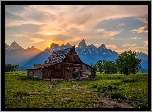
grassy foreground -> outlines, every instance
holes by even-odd
[[[36,79],[30,78],[26,76],[26,72],[6,72],[5,75],[5,108],[108,108],[111,106],[106,105],[103,100],[105,97],[109,97],[111,101],[115,101],[121,103],[126,103],[136,108],[148,108],[148,74],[146,73],[140,73],[135,75],[131,75],[127,76],[119,74],[103,74],[97,73],[97,75],[96,80],[82,81],[43,81]],[[115,105],[111,108],[121,108],[121,106],[119,105]]]

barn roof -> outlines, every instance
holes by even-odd
[[[44,64],[38,66],[27,68],[27,70],[30,69],[37,69],[46,67],[57,64],[57,63],[61,63],[69,52],[71,50],[75,47],[73,46],[74,47],[65,48],[57,50],[52,52],[51,54],[48,58],[48,60],[46,60]]]
[[[82,63],[85,65],[95,70],[96,72],[96,69],[89,65],[85,63]]]
[[[49,56],[47,61],[44,62],[47,64],[54,64],[61,63],[69,52],[72,48],[65,48],[67,49],[56,50],[58,51],[53,51],[51,55]]]
[[[35,66],[33,66],[31,67],[26,69],[26,70],[31,69],[38,69],[50,66],[52,64],[42,64],[38,66],[33,67]]]

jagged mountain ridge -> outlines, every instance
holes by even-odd
[[[84,39],[83,39],[75,49],[81,60],[85,63],[89,65],[91,63],[95,64],[98,60],[110,60],[115,61],[117,58],[119,54],[117,52],[110,50],[112,49],[107,49],[105,45],[103,44],[99,47],[98,48],[96,47],[92,44],[87,46]],[[48,58],[52,52],[58,50],[66,48],[71,46],[68,42],[65,46],[63,43],[60,47],[58,44],[52,43],[49,48],[47,48],[43,51],[36,54],[38,55],[32,56],[27,60],[24,59],[24,55],[22,55],[23,59],[19,61],[22,61],[21,65],[20,63],[19,65],[25,69],[26,68],[33,66],[33,64],[38,63],[43,64]],[[144,53],[138,52],[137,51],[138,58],[141,59],[141,65],[144,70],[148,70],[148,55]],[[21,47],[19,47],[14,43],[13,42],[13,47],[8,49],[9,45],[5,44],[5,53],[8,50],[13,51],[9,49],[15,48],[12,50],[17,50],[14,52],[17,52],[15,56],[19,55],[18,56],[18,57],[21,56],[19,51],[26,50]],[[30,54],[29,50],[33,51],[30,49],[37,49],[33,47],[29,48],[27,48],[27,53]],[[12,56],[14,55],[11,55],[11,59],[9,60],[12,60]],[[7,57],[7,56],[8,55],[4,56]],[[13,62],[12,64],[14,64]],[[6,63],[6,60],[5,61]]]
[[[76,52],[77,52],[81,60],[87,64],[93,63],[94,64],[99,60],[110,60],[115,61],[117,59],[118,55],[118,53],[115,53],[117,52],[110,50],[112,49],[107,49],[103,43],[100,47],[96,48],[98,47],[96,47],[92,44],[87,46],[84,39],[79,43],[79,44],[77,48],[76,47]]]
[[[5,63],[8,64],[17,64],[21,66],[22,66],[23,63],[27,61],[41,52],[42,51],[38,49],[33,46],[30,48],[29,47],[26,49],[23,48],[18,44],[14,41],[15,42],[12,42],[10,46],[5,43]]]
[[[71,46],[68,42],[66,45],[62,45],[60,46],[56,44],[52,43],[49,48],[47,48],[39,54],[31,59],[25,63],[24,64],[23,66],[27,68],[27,67],[31,67],[32,65],[36,63],[43,64],[48,58],[53,51],[55,51],[67,48],[71,47]]]

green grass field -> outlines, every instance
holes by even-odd
[[[5,108],[109,108],[110,106],[111,105],[106,105],[103,99],[108,96],[109,100],[110,101],[114,101],[119,103],[117,104],[126,104],[126,103],[131,106],[137,108],[148,108],[148,73],[138,73],[134,75],[130,75],[126,76],[121,74],[103,74],[97,73],[97,75],[96,80],[80,81],[42,81],[40,80],[27,77],[27,76],[26,72],[5,72]],[[111,107],[116,108],[122,108],[121,105],[117,105],[115,104]]]

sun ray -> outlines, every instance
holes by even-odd
[[[48,48],[50,48],[50,44],[48,44]]]

